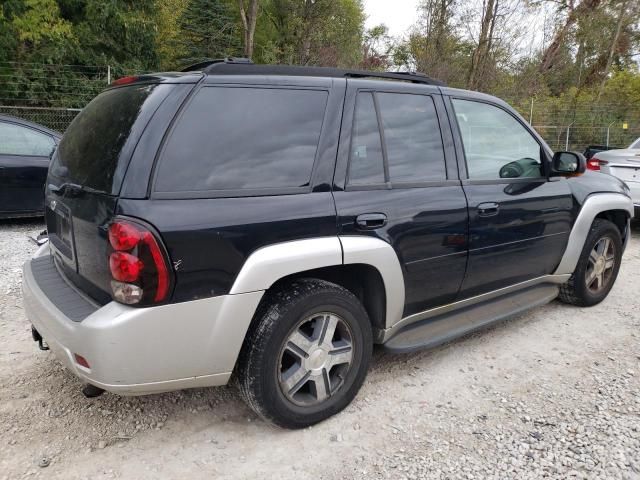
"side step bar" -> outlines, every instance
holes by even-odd
[[[435,347],[469,333],[518,314],[531,308],[546,304],[556,298],[559,292],[558,284],[539,284],[526,289],[514,292],[492,300],[487,301],[411,324],[403,328],[383,344],[383,348],[392,353],[406,353]]]

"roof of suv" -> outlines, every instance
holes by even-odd
[[[260,65],[252,63],[249,59],[241,58],[226,58],[228,59],[211,60],[198,63],[185,68],[182,72],[192,72],[199,71],[207,75],[268,75],[343,78],[360,78],[385,79],[440,86],[446,85],[442,82],[417,72],[386,72],[359,70],[318,67],[279,65]]]

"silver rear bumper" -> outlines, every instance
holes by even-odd
[[[262,291],[217,297],[147,308],[135,308],[112,302],[98,309],[80,322],[70,320],[42,291],[28,261],[23,268],[23,294],[25,310],[29,319],[61,362],[82,380],[108,391],[124,395],[136,395],[196,387],[225,385],[231,374],[247,330],[262,295]],[[75,363],[74,354],[82,355],[88,362],[90,369]],[[41,249],[37,255],[49,254]]]

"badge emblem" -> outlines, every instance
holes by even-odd
[[[55,210],[57,206],[57,204],[56,200],[52,200],[50,203],[50,208],[52,211],[56,211]]]

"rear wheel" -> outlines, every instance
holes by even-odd
[[[372,332],[367,314],[360,302],[351,292],[337,285],[317,279],[299,279],[268,295],[257,315],[239,358],[237,374],[241,392],[247,404],[263,418],[284,428],[302,428],[321,421],[345,408],[356,395],[365,378],[372,350]]]
[[[561,287],[559,299],[564,302],[579,306],[590,306],[598,304],[606,298],[614,284],[620,268],[622,253],[622,242],[620,233],[616,225],[609,221],[602,219],[596,219],[593,224],[584,246],[579,260],[575,270],[569,281]]]

